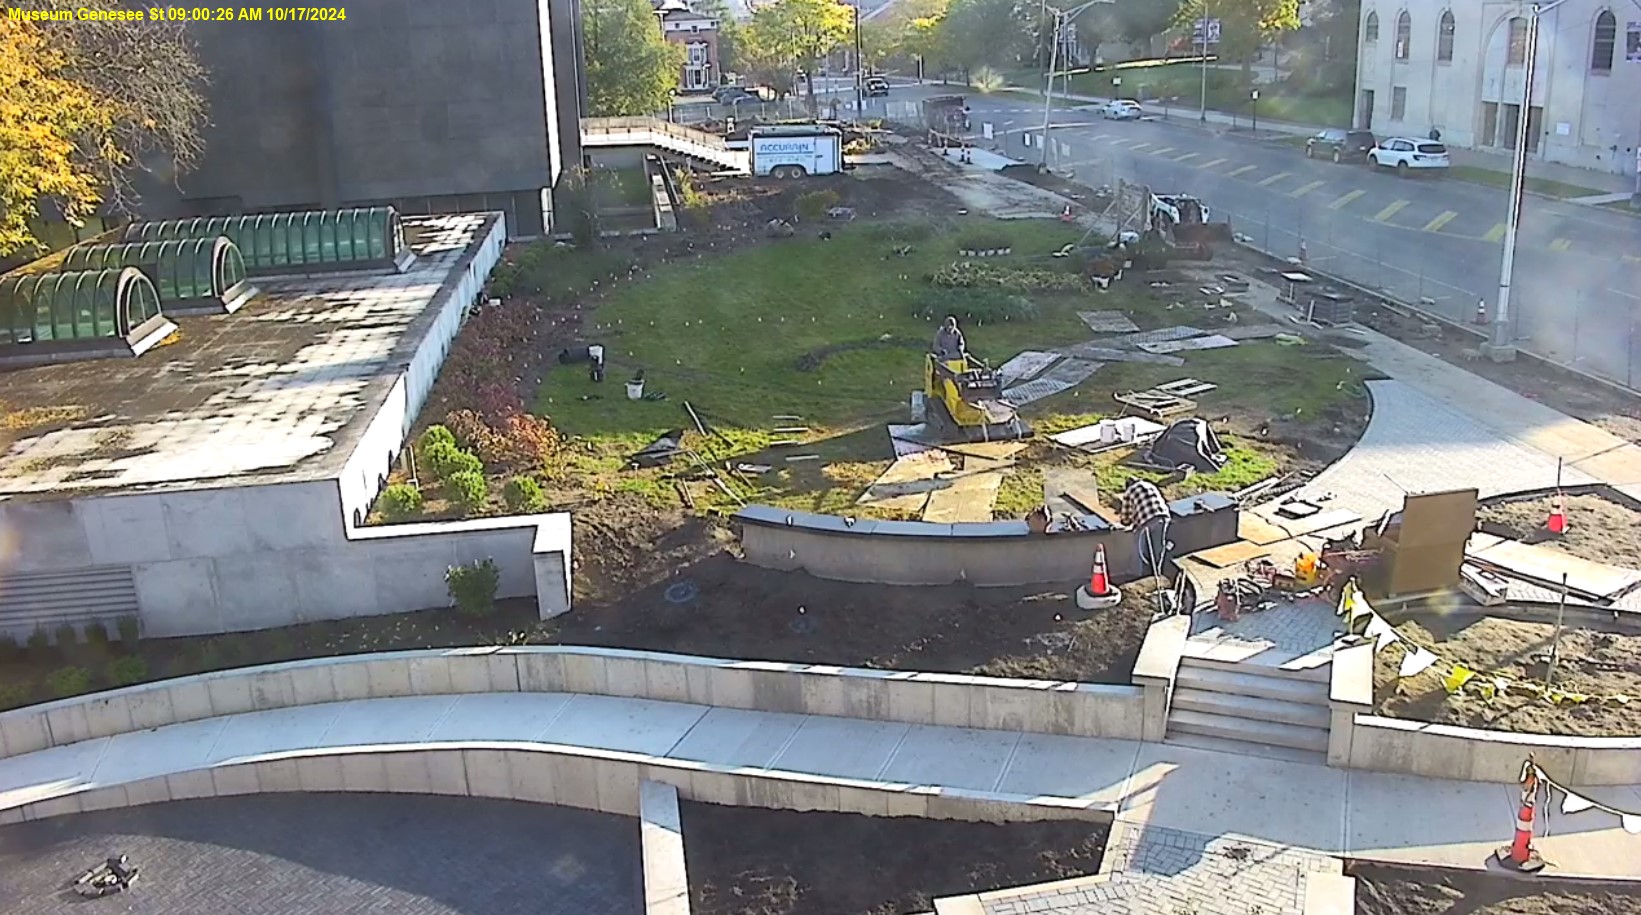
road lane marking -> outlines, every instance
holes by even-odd
[[[1432,219],[1423,227],[1423,231],[1430,232],[1437,232],[1459,215],[1457,212],[1448,210],[1441,213]]]
[[[1411,201],[1405,200],[1398,200],[1385,207],[1373,217],[1374,221],[1385,222],[1403,209],[1411,204]]]
[[[1550,248],[1552,251],[1563,252],[1570,250],[1572,246],[1572,242],[1564,238],[1557,238],[1550,243]]]
[[[1329,209],[1340,210],[1347,206],[1352,202],[1364,195],[1366,192],[1362,190],[1353,190],[1341,196],[1333,201],[1329,204]]]
[[[1154,145],[1148,142],[1134,143],[1130,148],[1133,151],[1140,151]]]
[[[1225,158],[1217,158],[1201,164],[1197,167],[1204,169],[1212,168],[1227,161]]]
[[[1483,236],[1483,240],[1490,243],[1497,243],[1503,239],[1507,231],[1507,225],[1503,223],[1497,223]]]
[[[1163,155],[1174,150],[1174,147],[1165,146],[1152,150],[1150,154],[1159,156]]]
[[[1247,165],[1238,168],[1230,172],[1228,176],[1235,177],[1254,170],[1258,166],[1252,165]]]
[[[1276,174],[1268,177],[1257,182],[1259,186],[1270,186],[1284,178],[1289,177],[1291,173],[1285,172],[1280,172]]]
[[[1633,255],[1622,255],[1622,261],[1630,263],[1641,263],[1641,256]]]
[[[1186,162],[1192,159],[1197,158],[1200,154],[1192,152],[1193,153],[1186,153],[1180,156],[1174,157],[1174,161],[1179,162]]]
[[[1301,186],[1290,193],[1290,196],[1295,198],[1302,197],[1320,187],[1325,183],[1319,180],[1310,182]]]

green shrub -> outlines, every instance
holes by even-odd
[[[482,472],[482,462],[475,456],[458,448],[452,442],[436,442],[422,453],[422,457],[425,465],[435,478],[444,480],[455,474],[466,472]]]
[[[34,685],[29,682],[9,682],[0,684],[0,711],[21,707],[32,703],[34,694]]]
[[[939,322],[949,315],[955,315],[965,323],[982,324],[1009,321],[1033,321],[1039,317],[1038,307],[1029,299],[994,288],[925,289],[914,301],[916,316],[927,321]]]
[[[391,522],[403,521],[419,515],[422,510],[424,502],[422,493],[416,486],[406,483],[396,483],[388,486],[381,495],[380,507],[384,517]]]
[[[140,624],[139,617],[131,615],[122,617],[118,621],[117,626],[121,642],[128,648],[133,648],[140,642]]]
[[[443,425],[436,424],[428,427],[418,439],[418,447],[424,451],[436,444],[442,442],[453,446],[458,445],[455,436],[451,430]]]
[[[91,674],[85,668],[72,666],[60,668],[47,675],[45,684],[51,696],[55,698],[66,698],[87,693],[91,688]]]
[[[43,626],[37,626],[26,640],[26,648],[29,653],[37,657],[49,655],[52,650],[50,634]]]
[[[510,479],[504,486],[503,501],[510,512],[530,514],[542,512],[546,506],[546,497],[539,483],[531,477],[521,476]]]
[[[106,626],[100,623],[93,623],[86,626],[84,633],[87,645],[100,652],[107,651],[110,647],[112,640]]]
[[[825,218],[828,211],[839,204],[840,197],[836,192],[829,190],[822,190],[800,195],[795,202],[795,211],[801,220],[817,221]]]
[[[1087,282],[1083,277],[1075,273],[1038,268],[1021,268],[976,261],[972,262],[957,262],[942,268],[928,278],[933,286],[947,288],[996,288],[1014,292],[1082,292],[1087,290]]]
[[[147,679],[149,671],[147,663],[143,658],[136,656],[125,656],[116,659],[109,664],[106,671],[106,679],[115,686],[126,686],[142,682]]]
[[[483,474],[477,471],[463,470],[452,474],[446,478],[444,484],[447,495],[461,505],[466,511],[470,512],[483,507],[488,499],[488,485]]]
[[[67,650],[78,646],[81,640],[80,631],[75,625],[66,623],[57,627],[54,631],[55,642],[60,650]]]
[[[956,244],[959,251],[986,251],[1009,248],[1012,246],[1012,241],[1006,234],[999,230],[993,229],[973,229],[962,234],[958,237]]]
[[[461,614],[472,617],[486,617],[494,612],[496,594],[499,587],[499,569],[491,558],[468,565],[456,565],[448,568],[445,577],[448,593],[454,605]]]

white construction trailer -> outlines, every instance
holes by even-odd
[[[750,133],[751,172],[755,176],[773,176],[779,178],[800,178],[805,176],[833,174],[841,170],[844,164],[842,132],[836,128],[819,125],[776,125],[754,128]]]

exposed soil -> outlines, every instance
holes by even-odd
[[[1391,717],[1514,732],[1574,736],[1641,736],[1641,637],[1568,627],[1563,633],[1554,686],[1565,691],[1595,696],[1624,695],[1635,698],[1631,703],[1596,702],[1556,705],[1532,695],[1506,693],[1489,700],[1470,691],[1448,696],[1437,668],[1400,681],[1396,677],[1404,652],[1396,647],[1381,652],[1376,661],[1375,681],[1378,712]],[[1473,616],[1431,617],[1398,625],[1396,631],[1448,661],[1462,664],[1482,674],[1543,681],[1555,626]]]
[[[1641,884],[1558,880],[1551,878],[1522,879],[1485,873],[1434,868],[1420,868],[1352,862],[1346,871],[1356,877],[1356,915],[1630,915],[1641,910]]]
[[[1483,530],[1512,539],[1540,545],[1586,560],[1630,568],[1641,568],[1641,511],[1595,494],[1566,496],[1564,507],[1568,525],[1563,535],[1552,534],[1545,525],[1555,501],[1553,496],[1491,502],[1478,510],[1478,520]]]
[[[993,824],[811,812],[804,813],[686,803],[681,808],[692,912],[696,915],[900,915],[933,911],[933,899],[1097,874],[1108,834],[1107,825],[1072,821]]]

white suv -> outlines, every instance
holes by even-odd
[[[1099,109],[1102,116],[1107,119],[1130,120],[1137,120],[1141,118],[1143,112],[1139,104],[1135,100],[1119,99],[1104,103]]]
[[[1407,138],[1390,138],[1383,141],[1369,153],[1368,160],[1377,167],[1394,167],[1398,175],[1405,176],[1413,169],[1447,169],[1450,165],[1447,148],[1440,142]]]

